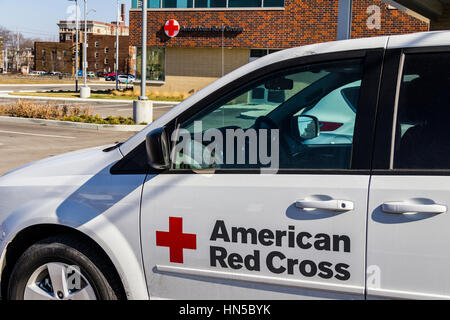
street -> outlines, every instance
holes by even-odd
[[[31,162],[51,156],[76,150],[95,146],[109,144],[125,140],[134,134],[133,132],[101,131],[60,127],[51,127],[33,124],[17,124],[0,122],[0,151],[2,156],[0,160],[0,175],[12,169]],[[29,98],[37,103],[47,103],[61,105],[75,105],[83,107],[91,107],[91,114],[98,114],[102,117],[114,116],[133,117],[133,101],[116,101],[106,100],[101,102],[97,101],[73,101],[61,99],[35,99]],[[51,85],[0,85],[0,91],[23,91],[56,90],[72,90],[73,85],[62,84],[57,86]],[[153,107],[154,119],[158,118],[174,106],[155,103]],[[16,103],[18,99],[1,94],[0,99],[0,105]],[[113,88],[115,84],[91,85],[94,90]]]
[[[0,84],[0,91],[15,91],[13,92],[22,91],[49,91],[51,90],[56,91],[60,90],[67,91],[75,90],[75,84],[56,84],[59,82],[55,79],[55,84]],[[100,90],[115,89],[115,82],[106,82],[104,83],[95,84],[93,83],[89,83],[89,87],[93,90]],[[80,87],[83,83],[81,80],[79,84]]]
[[[19,124],[0,122],[0,175],[15,168],[40,159],[68,152],[91,147],[115,143],[124,141],[136,133],[133,132],[101,131],[60,127],[52,127],[33,124]]]

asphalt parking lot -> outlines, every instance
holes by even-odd
[[[68,152],[91,147],[105,145],[123,141],[135,134],[135,132],[101,131],[60,127],[52,127],[33,124],[19,124],[0,122],[0,175],[10,170],[28,163],[41,159]]]

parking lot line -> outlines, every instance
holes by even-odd
[[[0,130],[0,133],[5,133],[22,135],[26,135],[44,137],[54,138],[71,139],[76,139],[76,137],[66,136],[53,135],[39,134],[30,133],[22,132],[10,131]]]

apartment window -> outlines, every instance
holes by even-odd
[[[95,68],[96,70],[99,69],[99,64],[97,63],[95,63]]]
[[[109,59],[106,58],[104,61],[104,64],[107,65],[109,64]]]
[[[284,0],[147,0],[147,4],[148,8],[251,8],[274,7],[284,7]],[[132,0],[132,8],[140,8],[142,5],[142,0]]]
[[[96,41],[95,43],[95,47],[98,48],[99,46],[99,41]]]
[[[95,58],[99,58],[99,53],[97,52],[95,52]]]
[[[105,54],[108,54],[109,52],[109,48],[105,48],[104,50]]]
[[[165,81],[165,48],[147,47],[147,81]],[[137,77],[141,79],[140,69],[141,71],[141,62],[142,50],[139,46],[137,49]]]

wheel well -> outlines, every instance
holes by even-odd
[[[32,245],[39,241],[49,237],[63,234],[72,236],[89,243],[110,266],[114,273],[112,276],[116,278],[121,287],[121,297],[126,299],[126,294],[120,277],[114,265],[109,257],[103,249],[92,239],[83,233],[75,229],[68,227],[59,225],[47,224],[41,224],[28,227],[18,233],[8,245],[6,251],[3,270],[1,274],[1,297],[5,298],[11,273],[17,261],[24,252]]]

